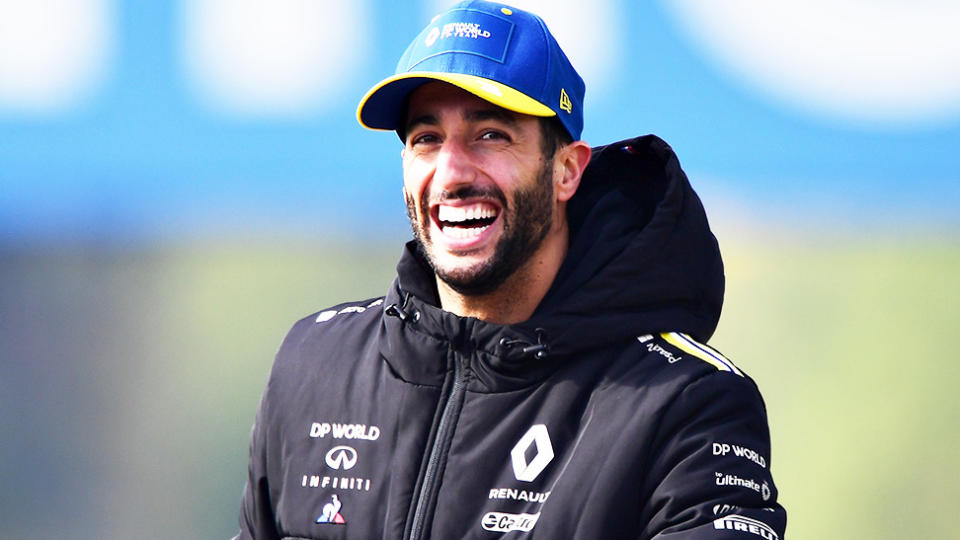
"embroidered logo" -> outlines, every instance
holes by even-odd
[[[564,89],[561,89],[560,99],[560,103],[559,105],[560,109],[570,114],[572,113],[572,103],[568,95]]]
[[[315,520],[315,523],[320,524],[342,524],[346,523],[340,511],[342,505],[335,493],[332,497],[331,502],[325,504],[322,510],[322,514]]]

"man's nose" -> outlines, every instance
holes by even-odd
[[[447,139],[439,150],[435,164],[434,180],[435,188],[446,191],[453,191],[459,186],[471,184],[476,180],[476,170],[467,146],[461,142],[451,139]]]

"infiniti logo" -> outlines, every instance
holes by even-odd
[[[326,464],[331,468],[337,470],[350,470],[356,465],[358,457],[356,450],[349,446],[337,446],[327,451],[325,458]]]

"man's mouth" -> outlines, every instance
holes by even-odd
[[[454,206],[441,204],[436,207],[435,220],[441,230],[446,236],[458,239],[464,239],[478,236],[491,225],[495,222],[500,213],[500,209],[495,205],[488,202],[479,202],[466,205]]]

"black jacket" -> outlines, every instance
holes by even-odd
[[[433,275],[410,243],[398,263],[398,277],[384,298],[343,304],[297,322],[278,352],[253,430],[248,484],[242,499],[240,538],[543,538],[547,539],[676,538],[782,538],[786,519],[772,479],[768,428],[764,405],[754,382],[705,342],[715,330],[721,308],[724,282],[721,256],[700,203],[668,144],[650,135],[598,148],[568,209],[571,232],[570,251],[551,288],[529,321],[505,327],[439,310]]]

